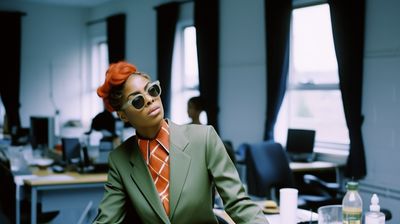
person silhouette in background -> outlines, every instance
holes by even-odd
[[[190,124],[202,124],[200,121],[200,115],[203,110],[204,112],[204,107],[202,99],[200,96],[197,96],[193,97],[188,100],[187,109],[188,116],[189,116],[191,120]]]
[[[89,134],[92,130],[101,131],[103,135],[103,136],[107,137],[116,135],[115,125],[116,121],[116,119],[113,114],[109,111],[105,109],[104,110],[98,114],[93,118],[91,126],[91,131],[90,129]]]

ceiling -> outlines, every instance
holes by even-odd
[[[109,2],[113,0],[9,0],[7,1],[11,1],[28,2],[53,5],[66,6],[86,7],[92,7],[97,6],[106,2]]]

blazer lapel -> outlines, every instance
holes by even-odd
[[[130,160],[132,167],[130,174],[134,182],[137,186],[140,191],[144,196],[149,204],[151,205],[154,210],[165,223],[169,223],[169,219],[164,210],[159,198],[158,193],[154,185],[153,181],[149,172],[147,166],[142,157],[139,151],[138,146],[136,141],[133,141],[133,148]]]
[[[170,121],[169,120],[170,134],[170,194],[169,192],[170,200],[170,213],[171,221],[173,216],[178,202],[189,171],[191,159],[191,157],[184,152],[185,149],[189,142],[188,139],[181,128]]]

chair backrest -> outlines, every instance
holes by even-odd
[[[235,165],[235,167],[237,162],[236,159],[235,152],[232,142],[228,140],[224,140],[223,142],[228,154],[232,161]]]
[[[285,187],[294,187],[294,180],[292,172],[289,166],[289,161],[285,152],[281,144],[273,141],[266,141],[247,145],[246,156],[245,156],[247,184],[249,194],[254,196],[271,198],[271,191],[275,190],[275,196],[278,197],[279,189]]]

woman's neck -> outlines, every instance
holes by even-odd
[[[136,130],[137,135],[141,138],[146,139],[152,139],[156,138],[156,137],[158,133],[161,128],[161,122],[159,125],[151,127],[141,128]]]

